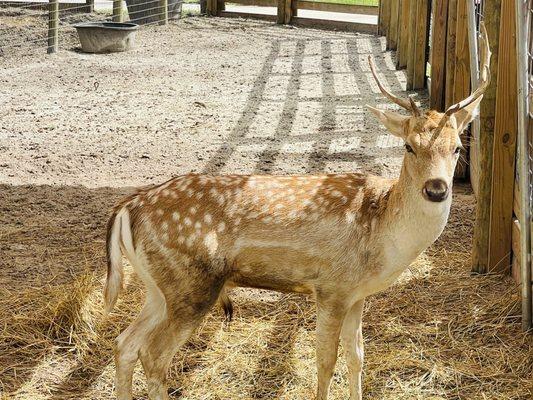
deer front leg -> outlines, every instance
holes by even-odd
[[[317,400],[327,400],[330,384],[337,358],[340,332],[345,313],[345,310],[341,311],[336,307],[324,304],[319,301],[317,307],[316,350],[318,379],[317,396]]]
[[[362,384],[361,380],[364,352],[364,346],[362,332],[362,315],[364,298],[353,305],[346,315],[342,326],[341,337],[342,345],[344,350],[348,368],[350,400],[362,400]]]

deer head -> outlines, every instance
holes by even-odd
[[[450,195],[454,172],[462,145],[460,136],[469,123],[477,116],[477,110],[490,81],[490,51],[487,33],[483,23],[480,27],[481,35],[480,40],[481,62],[479,84],[477,89],[465,99],[451,106],[443,113],[432,110],[422,112],[410,96],[408,100],[396,96],[386,90],[377,76],[373,60],[369,57],[370,68],[381,92],[389,99],[408,111],[412,115],[406,116],[395,112],[379,110],[373,107],[367,106],[378,118],[392,134],[403,139],[405,143],[406,152],[403,164],[403,171],[419,191],[420,195],[429,202],[444,202]]]

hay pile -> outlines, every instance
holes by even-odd
[[[520,332],[518,289],[510,279],[495,275],[470,276],[469,261],[473,204],[471,196],[458,194],[453,214],[443,237],[402,276],[401,281],[385,292],[368,300],[364,320],[366,355],[364,390],[366,399],[530,399],[533,393],[533,338]],[[101,314],[101,289],[102,270],[78,274],[71,282],[21,290],[3,287],[0,293],[0,369],[2,399],[111,399],[113,370],[112,357],[113,340],[135,315],[142,301],[142,289],[133,276],[114,313],[106,321]],[[230,328],[224,328],[221,310],[214,310],[191,340],[177,355],[172,366],[169,379],[173,399],[312,399],[315,391],[314,330],[314,304],[302,297],[238,289],[232,295],[235,301],[235,320]],[[344,361],[341,356],[332,388],[332,399],[347,399],[347,379]],[[144,378],[139,367],[133,380],[136,398],[145,398]],[[92,254],[100,260],[101,254]]]

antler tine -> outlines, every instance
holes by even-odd
[[[480,29],[481,35],[480,39],[481,43],[480,49],[481,57],[481,63],[479,77],[479,84],[476,90],[469,96],[463,100],[457,103],[452,105],[446,110],[444,115],[440,122],[436,131],[439,132],[444,127],[450,116],[464,108],[476,100],[485,93],[486,90],[490,83],[491,76],[490,71],[490,63],[491,53],[489,44],[487,31],[483,22],[480,22]]]
[[[385,89],[382,83],[379,79],[376,72],[375,65],[371,56],[369,56],[368,59],[371,71],[374,78],[382,94],[396,104],[409,111],[416,116],[420,116],[420,111],[411,97],[409,97],[409,100],[400,98],[394,95]]]

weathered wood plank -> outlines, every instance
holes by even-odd
[[[445,109],[454,104],[455,69],[456,59],[456,44],[457,22],[457,0],[449,0],[448,9],[447,34],[446,43],[446,56],[445,63],[446,61],[445,80]]]
[[[294,25],[306,27],[314,27],[319,29],[338,30],[352,32],[356,32],[373,34],[377,34],[377,24],[367,24],[328,20],[296,17],[292,17],[292,24]],[[273,21],[277,21],[277,15],[273,15],[253,13],[248,13],[229,11],[221,11],[219,16],[233,18],[246,18]]]
[[[316,10],[320,11],[335,12],[356,14],[371,15],[378,15],[378,7],[374,6],[356,5],[345,4],[325,3],[316,2],[312,1],[302,0],[298,2],[298,8],[301,9]]]
[[[301,0],[299,1],[294,1],[295,5],[299,9],[304,9],[321,11],[368,15],[378,15],[379,9],[377,6],[356,5],[349,4],[324,3],[305,0]],[[272,7],[277,7],[278,1],[276,0],[228,0],[227,3],[232,4],[237,4],[253,6]]]
[[[411,23],[409,18],[410,10],[410,0],[400,0],[400,18],[398,38],[398,44],[396,58],[397,62],[396,67],[400,69],[401,68],[405,68],[407,65],[408,52],[409,36],[409,27]]]
[[[413,89],[423,89],[426,85],[427,46],[429,25],[428,17],[429,9],[429,0],[418,0],[417,13],[417,24],[416,29],[415,50],[414,69],[413,84]]]
[[[392,0],[381,0],[382,6],[382,14],[383,28],[382,35],[386,37],[388,36],[390,21],[390,5]],[[388,44],[388,39],[387,42]]]
[[[516,73],[517,69],[517,60],[515,34],[516,30],[515,2],[503,1],[501,11],[501,21],[499,39],[499,56],[493,152],[491,210],[489,244],[489,270],[495,270],[499,272],[509,271],[512,237],[513,198],[515,177],[516,144],[518,125],[518,97]]]
[[[407,61],[406,82],[406,88],[411,91],[414,87],[415,64],[416,60],[416,39],[417,23],[416,25],[417,17],[417,9],[419,0],[411,0],[409,6],[409,19],[410,21],[408,31]]]
[[[307,18],[297,17],[293,17],[292,21],[294,25],[305,27],[314,27],[318,29],[334,30],[338,30],[351,32],[355,32],[366,33],[376,35],[377,33],[377,24],[370,24],[350,22],[329,20],[321,19]]]
[[[446,55],[447,30],[448,10],[449,0],[433,0],[433,26],[431,50],[431,77],[430,100],[430,107],[438,111],[443,111],[444,107],[445,79],[446,65],[445,59]]]
[[[469,53],[468,30],[467,7],[467,0],[457,0],[457,23],[455,49],[454,81],[452,103],[456,103],[467,97],[470,93],[470,62]],[[455,176],[467,179],[469,172],[469,163],[460,162],[455,172]],[[461,151],[461,159],[469,160],[470,151],[468,149],[470,141],[470,131],[463,133],[462,140],[468,151]]]
[[[285,22],[285,4],[286,0],[278,0],[277,3],[277,24],[284,24]]]
[[[398,41],[398,33],[399,11],[399,0],[392,0],[390,8],[390,19],[388,35],[387,37],[388,41],[388,48],[392,50],[396,50]]]
[[[488,269],[491,194],[492,176],[492,166],[496,95],[496,91],[498,79],[499,45],[499,32],[501,8],[501,0],[492,0],[484,3],[484,20],[489,39],[490,47],[492,53],[490,69],[491,73],[491,80],[480,106],[479,165],[479,171],[476,216],[474,231],[472,258],[472,271],[479,273],[486,273]]]

